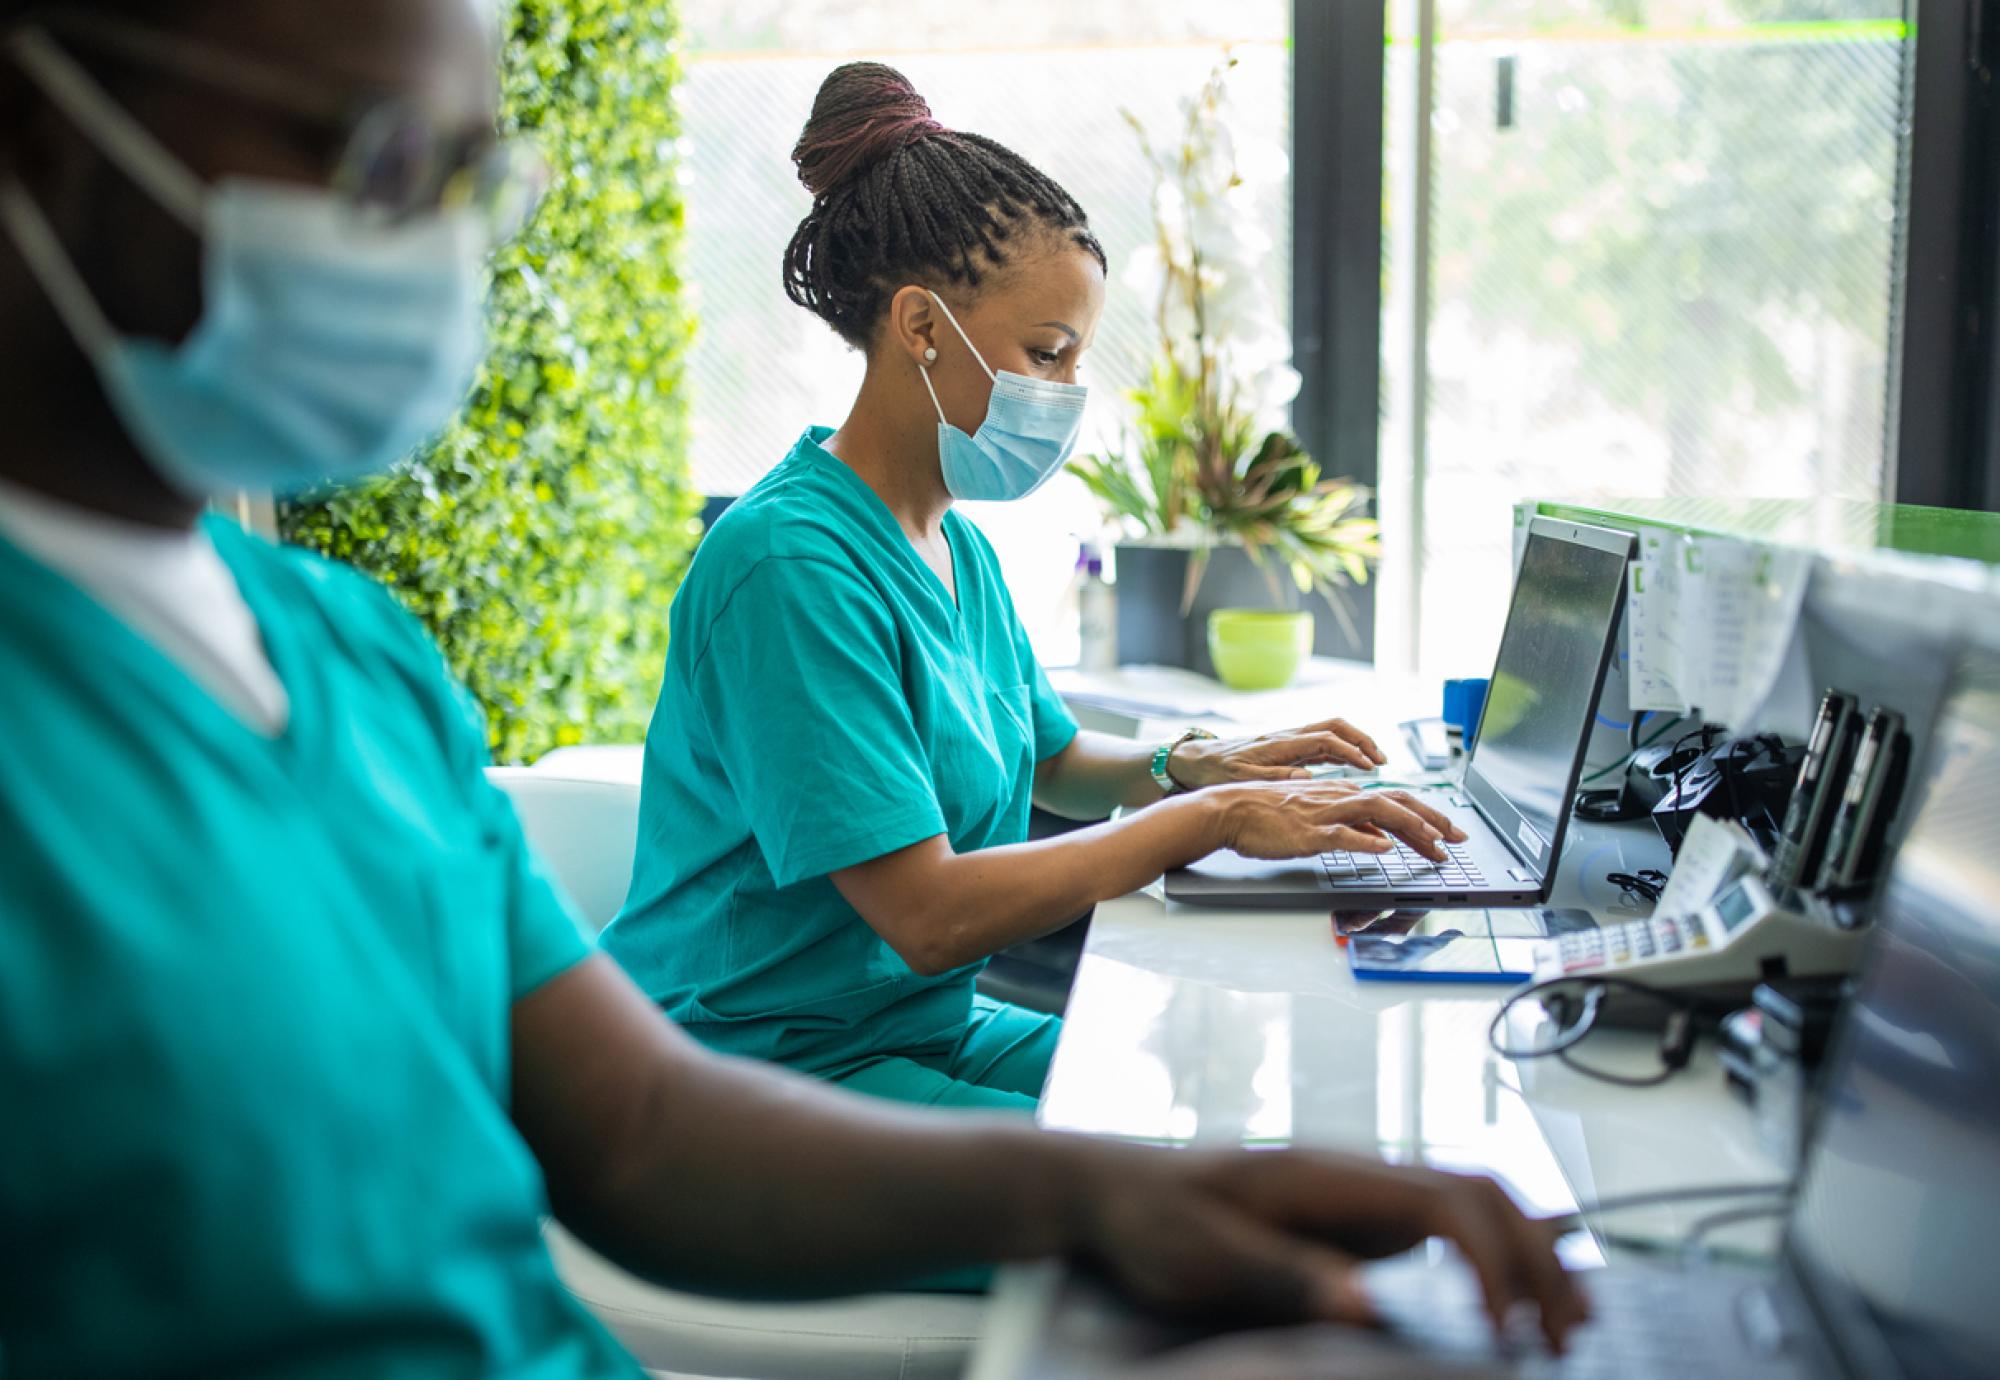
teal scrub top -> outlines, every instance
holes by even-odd
[[[636,1376],[639,1371],[561,1286],[538,1231],[546,1200],[538,1165],[508,1118],[510,1005],[589,952],[577,925],[527,848],[507,800],[482,777],[485,750],[476,715],[414,623],[362,577],[212,521],[210,532],[255,616],[291,703],[289,728],[270,739],[238,720],[168,658],[64,577],[0,540],[0,1210],[0,1375],[381,1376]]]
[[[1034,658],[988,543],[955,511],[945,517],[957,588],[956,604],[874,492],[822,444],[832,429],[812,428],[770,474],[728,509],[705,538],[674,603],[667,673],[645,747],[638,855],[628,903],[599,941],[680,1025],[712,1047],[827,1074],[886,1053],[949,1046],[966,1028],[978,964],[928,978],[914,973],[841,896],[828,874],[944,833],[959,853],[1025,840],[1036,764],[1065,749],[1078,730]]]

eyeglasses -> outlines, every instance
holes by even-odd
[[[329,189],[366,215],[392,222],[442,212],[470,211],[482,221],[493,244],[510,239],[529,223],[550,182],[549,164],[529,139],[448,126],[418,102],[394,95],[356,94],[318,78],[145,24],[86,12],[52,15],[40,22],[44,33],[308,122],[334,133],[337,151],[330,163]]]

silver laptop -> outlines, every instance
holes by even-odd
[[[1711,1263],[1615,1265],[1584,1276],[1594,1312],[1562,1358],[1545,1353],[1527,1316],[1510,1346],[1495,1344],[1470,1271],[1454,1261],[1407,1257],[1368,1268],[1367,1289],[1388,1324],[1388,1336],[1354,1331],[1327,1337],[1305,1373],[1564,1380],[1681,1380],[1685,1377],[1840,1377],[1849,1380],[1989,1380],[2000,1373],[2000,1042],[2000,655],[1968,657],[1936,727],[1920,811],[1891,869],[1857,990],[1847,1003],[1821,1076],[1820,1107],[1773,1268]],[[1148,1356],[1166,1360],[1203,1334],[1121,1310],[1092,1279],[1065,1270],[1011,1354],[996,1354],[977,1376],[1053,1380],[1102,1375]],[[1274,1358],[1296,1354],[1303,1334],[1283,1332],[1236,1338],[1236,1364],[1266,1345]]]
[[[1436,793],[1428,802],[1449,816],[1468,836],[1439,865],[1401,844],[1390,854],[1343,852],[1284,862],[1253,861],[1227,851],[1166,875],[1166,894],[1172,899],[1205,905],[1351,909],[1535,905],[1547,899],[1616,633],[1634,538],[1623,532],[1538,517],[1532,521],[1478,734],[1459,789]]]

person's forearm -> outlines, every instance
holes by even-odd
[[[938,853],[918,884],[907,883],[874,895],[857,895],[852,883],[836,878],[847,898],[916,971],[930,975],[945,972],[1062,927],[1098,904],[1141,888],[1168,870],[1197,860],[1227,845],[1220,803],[1201,794],[1174,798],[1123,818],[1041,840],[956,854],[934,841]]]
[[[1151,805],[1163,797],[1149,770],[1157,742],[1144,743],[1087,730],[1080,731],[1064,751],[1038,766],[1035,783],[1035,803],[1042,808],[1068,819],[1101,820],[1120,807],[1130,808]]]
[[[511,1012],[511,1116],[540,1165],[557,1219],[617,1264],[669,1286],[754,1298],[810,1297],[902,1285],[966,1265],[1063,1255],[1099,1266],[1141,1302],[1191,1318],[1288,1321],[1307,1315],[1355,1322],[1371,1315],[1354,1288],[1349,1259],[1398,1253],[1431,1234],[1448,1235],[1473,1262],[1495,1322],[1532,1297],[1552,1345],[1588,1314],[1552,1252],[1547,1228],[1524,1217],[1492,1181],[1318,1155],[1163,1150],[1039,1132],[1013,1117],[950,1116],[854,1095],[766,1066],[707,1053],[669,1024],[613,963],[598,954],[517,999]]]
[[[937,1117],[887,1103],[853,1097],[758,1064],[696,1054],[661,1076],[653,1105],[634,1109],[624,1145],[601,1147],[619,1171],[584,1198],[555,1202],[558,1217],[584,1240],[626,1268],[666,1285],[750,1298],[812,1297],[888,1288],[955,1267],[1068,1253],[1082,1248],[1104,1149],[997,1117]]]

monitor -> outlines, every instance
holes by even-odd
[[[1538,517],[1532,521],[1465,779],[1465,789],[1529,864],[1537,880],[1547,875],[1557,857],[1613,644],[1633,541],[1628,533]]]
[[[1967,655],[1934,732],[1919,808],[1885,885],[1862,983],[1843,1016],[1826,1071],[1822,1105],[1787,1232],[1786,1259],[1851,1373],[1938,1380],[2000,1374],[2000,1070],[2000,654],[1977,652]]]

